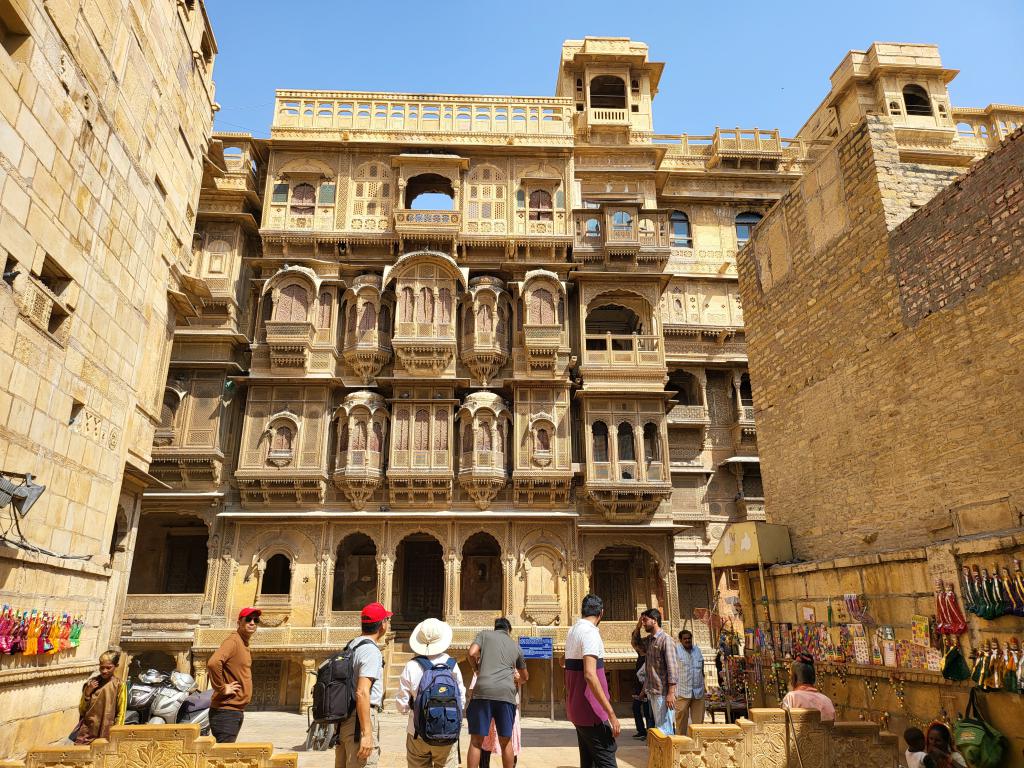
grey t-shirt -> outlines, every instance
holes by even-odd
[[[371,640],[365,643],[362,637],[358,637],[350,643],[353,647],[356,643],[362,643],[353,653],[353,665],[357,686],[359,677],[367,677],[373,680],[370,693],[370,705],[378,707],[382,706],[383,695],[382,664],[383,660],[381,652],[376,643]]]
[[[498,630],[486,630],[479,633],[473,642],[480,646],[480,668],[478,672],[476,685],[473,692],[473,698],[501,701],[516,704],[516,688],[513,677],[513,669],[525,669],[525,661],[516,641],[512,639],[508,633]]]

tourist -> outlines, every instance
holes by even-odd
[[[904,731],[903,738],[907,746],[904,756],[907,768],[921,768],[922,762],[926,755],[926,742],[924,733],[918,727],[911,727]]]
[[[492,719],[487,735],[481,744],[480,768],[490,768],[490,761],[492,754],[496,754],[500,757],[502,752],[494,720]],[[521,750],[521,720],[520,693],[521,679],[518,670],[514,673],[514,680],[517,687],[516,702],[516,710],[511,743],[513,754],[513,765],[518,765],[518,757]],[[476,681],[476,674],[473,678],[473,686]]]
[[[110,726],[123,724],[126,708],[127,686],[115,676],[122,655],[115,651],[108,651],[99,656],[99,671],[84,684],[79,705],[80,720],[69,739],[79,745],[87,745],[97,738],[109,738]]]
[[[967,768],[967,764],[964,758],[955,748],[949,727],[941,722],[935,721],[930,724],[926,733],[927,747],[929,754],[935,753],[947,760],[955,768]]]
[[[652,708],[654,726],[660,729],[664,735],[674,735],[672,711],[675,707],[675,697],[678,673],[677,668],[677,658],[672,639],[661,629],[662,617],[658,608],[649,608],[641,614],[631,636],[631,643],[636,652],[646,657],[645,672],[645,692]],[[641,630],[647,633],[648,637],[641,637]]]
[[[644,690],[646,677],[644,668],[646,661],[645,656],[638,654],[636,662],[632,694],[632,709],[636,731],[632,737],[636,739],[646,739],[647,728],[654,727],[652,711]]]
[[[604,664],[605,650],[598,626],[605,612],[602,598],[589,593],[582,601],[581,616],[571,628],[565,643],[565,673],[566,707],[568,717],[576,729],[581,768],[612,768],[616,767],[616,743],[621,727],[609,699],[608,686]]]
[[[684,629],[679,632],[678,636],[680,643],[676,649],[679,670],[678,675],[679,680],[676,693],[675,721],[674,726],[676,735],[688,735],[688,721],[694,724],[704,723],[705,699],[704,661],[701,649],[694,645],[692,632]]]
[[[446,653],[452,641],[453,630],[447,623],[435,618],[428,618],[415,627],[408,643],[417,657],[407,662],[402,672],[395,701],[398,712],[408,712],[406,747],[406,757],[408,768],[457,768],[460,760],[458,742],[446,745],[429,745],[416,730],[416,699],[424,673],[423,658],[431,665],[446,665],[458,688],[458,714],[461,722],[462,710],[466,701],[466,690],[458,664]]]
[[[494,720],[501,749],[503,768],[513,768],[515,762],[512,741],[516,709],[516,686],[515,671],[519,671],[521,681],[529,679],[525,661],[517,644],[511,637],[511,623],[505,618],[495,619],[494,630],[481,630],[469,648],[469,659],[477,675],[477,682],[466,714],[470,740],[467,761],[468,768],[479,768],[482,742],[489,732],[491,720]]]
[[[383,705],[383,656],[378,645],[388,631],[392,614],[381,603],[376,602],[365,605],[361,612],[361,635],[350,641],[346,648],[353,647],[352,655],[353,675],[356,681],[354,715],[342,721],[339,727],[335,752],[335,768],[373,768],[378,765],[381,753],[378,716]]]
[[[236,631],[223,641],[218,649],[208,660],[207,667],[211,686],[214,692],[209,716],[211,733],[218,743],[235,743],[242,724],[245,708],[252,698],[252,659],[249,646],[252,637],[257,631],[262,612],[256,608],[246,607],[239,612]]]
[[[821,714],[820,720],[823,722],[834,721],[836,716],[835,708],[829,697],[815,688],[816,677],[813,657],[806,653],[799,653],[792,665],[790,685],[790,690],[783,699],[781,704],[784,709],[817,709]]]

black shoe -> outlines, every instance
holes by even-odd
[[[646,739],[646,733],[643,733],[637,732],[633,734],[633,738],[638,739]]]

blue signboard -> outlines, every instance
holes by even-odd
[[[520,637],[518,641],[520,649],[525,659],[553,659],[553,638],[547,637]]]

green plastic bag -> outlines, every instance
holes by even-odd
[[[997,768],[1001,761],[1005,746],[1005,740],[1002,734],[981,717],[976,704],[977,690],[972,688],[964,717],[957,720],[953,727],[953,735],[956,747],[971,768]]]

